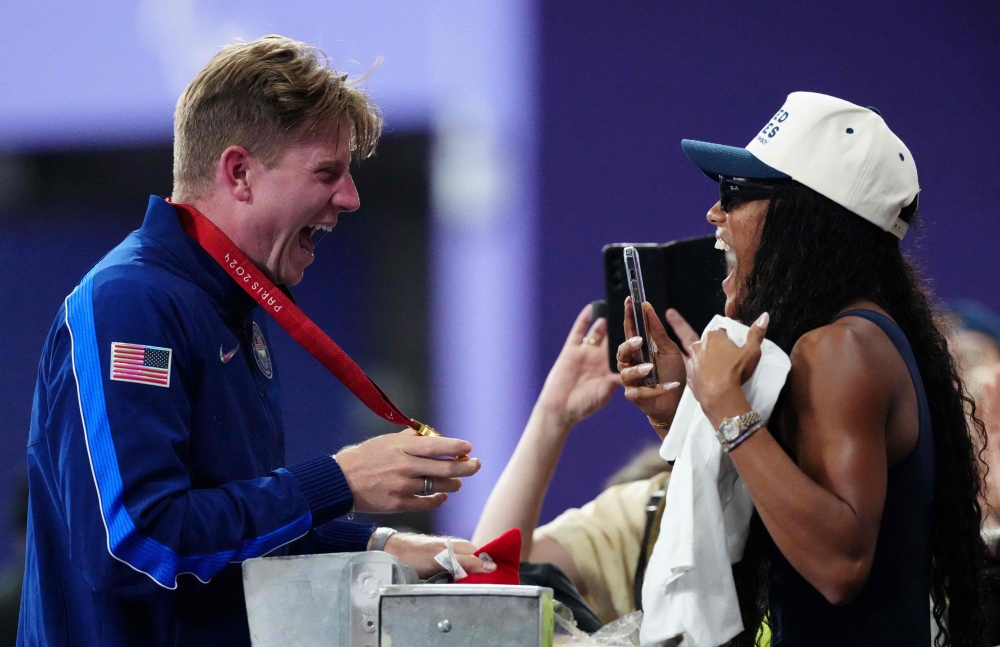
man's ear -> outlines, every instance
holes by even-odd
[[[228,192],[237,200],[243,202],[249,201],[251,197],[251,190],[248,171],[251,160],[251,156],[245,148],[238,146],[231,146],[224,150],[219,159],[217,171],[217,176],[222,182]]]

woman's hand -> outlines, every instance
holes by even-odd
[[[626,340],[618,349],[617,356],[621,384],[625,387],[625,397],[636,404],[654,423],[665,424],[672,420],[681,396],[680,386],[686,379],[685,357],[682,351],[670,338],[649,303],[643,303],[643,310],[646,316],[647,332],[652,341],[651,346],[652,358],[660,382],[654,387],[641,386],[642,379],[652,371],[653,364],[641,364],[641,350],[642,338],[638,337],[637,327],[634,319],[631,297],[625,300],[625,317],[624,324]],[[697,334],[675,310],[671,309],[666,312],[666,318],[686,349],[699,338]]]
[[[704,340],[692,343],[686,365],[688,386],[713,425],[718,426],[724,418],[746,413],[746,401],[739,387],[752,376],[760,359],[762,342],[765,336],[769,317],[765,312],[749,329],[746,342],[742,347],[736,346],[729,338],[725,330],[719,329],[707,333]]]
[[[538,405],[555,414],[564,427],[570,428],[599,410],[608,403],[618,384],[618,379],[608,366],[607,320],[601,317],[591,325],[592,306],[587,305],[579,314],[559,355],[548,375],[538,400]]]

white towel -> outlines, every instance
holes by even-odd
[[[718,647],[743,630],[731,567],[742,558],[753,508],[751,499],[728,454],[723,451],[713,428],[690,390],[686,389],[659,454],[665,459],[674,462],[659,537],[649,561],[642,591],[644,618],[641,629],[641,647],[651,647],[683,634],[685,647]],[[789,357],[771,341],[763,340],[760,363],[742,389],[753,409],[767,422],[790,369]],[[744,345],[749,328],[729,318],[715,316],[703,333],[723,327],[732,341],[740,346]]]

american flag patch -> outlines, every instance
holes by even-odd
[[[111,380],[140,383],[164,387],[169,387],[170,381],[170,370],[172,358],[172,350],[167,348],[117,342],[113,342],[111,352]]]

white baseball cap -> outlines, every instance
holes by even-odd
[[[904,220],[913,215],[919,188],[915,163],[907,147],[888,127],[878,111],[873,108],[864,108],[834,97],[810,92],[794,92],[789,95],[784,105],[744,149],[691,140],[682,140],[682,147],[688,158],[714,179],[721,177],[768,180],[792,178],[901,239],[909,226]]]

